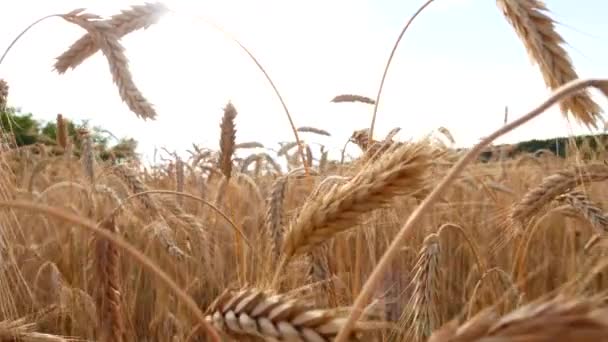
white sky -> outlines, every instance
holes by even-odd
[[[88,119],[119,136],[133,137],[140,143],[139,152],[151,155],[155,146],[181,151],[191,147],[191,142],[217,149],[222,108],[231,99],[237,110],[237,142],[260,141],[268,147],[277,147],[276,141],[292,141],[292,133],[279,101],[257,67],[238,46],[194,16],[207,16],[240,39],[262,63],[283,95],[297,126],[314,126],[332,132],[331,139],[302,133],[305,140],[327,144],[337,152],[354,130],[369,127],[373,107],[362,104],[335,104],[328,102],[336,95],[350,92],[375,98],[386,59],[403,24],[423,1],[412,2],[347,0],[297,2],[272,0],[248,1],[206,1],[166,0],[166,4],[177,12],[163,17],[157,26],[130,34],[123,39],[136,84],[157,109],[158,119],[146,122],[137,118],[121,100],[111,78],[105,58],[99,52],[74,70],[60,76],[52,70],[53,60],[85,32],[80,28],[56,18],[45,21],[31,30],[16,44],[0,67],[0,74],[10,85],[9,105],[17,106],[41,119],[53,120],[58,112],[74,120]],[[470,145],[502,124],[504,106],[509,105],[511,119],[532,108],[549,94],[536,67],[531,64],[517,38],[492,1],[438,0],[413,23],[393,61],[379,109],[375,138],[383,137],[393,127],[402,127],[399,140],[426,134],[440,126],[448,127],[459,145]],[[607,77],[608,72],[606,40],[608,33],[597,32],[598,16],[584,21],[594,10],[584,12],[572,2],[562,0],[559,20],[575,27],[566,31],[575,63],[582,77]],[[3,50],[21,30],[39,17],[83,7],[94,13],[110,15],[141,1],[96,0],[82,1],[67,0],[51,1],[20,0],[0,3],[0,46]],[[571,128],[554,107],[547,113],[498,142],[568,135]],[[606,100],[599,98],[600,105],[607,109]],[[587,133],[584,129],[575,127],[575,133]],[[568,6],[579,9],[572,16]],[[588,5],[600,3],[589,0]]]

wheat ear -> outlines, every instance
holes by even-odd
[[[595,229],[597,234],[606,234],[608,231],[608,217],[604,214],[602,209],[595,203],[582,191],[572,191],[564,195],[557,197],[557,200],[569,204],[572,208],[586,219],[587,219],[593,228]]]
[[[351,94],[345,94],[341,95],[337,95],[330,101],[335,103],[350,102],[360,102],[362,103],[374,105],[375,101],[371,98],[359,95]]]
[[[221,131],[220,141],[219,166],[227,180],[230,179],[233,165],[232,159],[235,149],[235,141],[236,135],[235,123],[234,121],[237,115],[237,112],[234,106],[229,102],[224,109],[224,113],[222,119],[220,127]]]
[[[558,196],[563,194],[577,186],[586,183],[603,181],[608,179],[608,166],[601,164],[592,164],[587,166],[579,166],[569,169],[560,171],[543,179],[541,183],[536,187],[528,191],[524,196],[512,209],[510,213],[510,219],[523,222],[538,212],[543,207]]]
[[[321,135],[327,136],[331,136],[331,134],[325,130],[309,126],[302,126],[297,129],[298,132],[307,132],[316,134]]]
[[[145,98],[134,83],[133,79],[128,67],[128,60],[124,53],[124,49],[119,42],[119,38],[113,30],[112,26],[106,22],[102,21],[96,21],[91,19],[98,19],[98,16],[90,14],[78,14],[72,13],[68,15],[62,15],[62,18],[83,28],[88,32],[107,58],[114,83],[117,85],[121,98],[136,115],[144,119],[154,119],[156,115],[155,109]]]
[[[292,256],[309,251],[318,244],[325,241],[357,224],[361,215],[387,205],[396,196],[414,194],[424,186],[427,178],[426,172],[432,161],[435,150],[424,140],[393,147],[375,163],[370,165],[360,173],[344,184],[332,187],[328,192],[318,194],[309,198],[302,208],[297,218],[291,225],[284,239],[283,252],[286,263]]]
[[[489,310],[482,311],[464,324],[459,326],[458,321],[454,320],[446,324],[432,335],[428,342],[520,341],[549,342],[563,342],[570,341],[591,342],[608,341],[608,331],[607,308],[597,305],[598,301],[578,299],[567,299],[558,297],[544,302],[528,304],[502,317],[498,317],[493,311]]]
[[[567,53],[561,45],[565,42],[555,29],[555,23],[553,19],[543,12],[549,12],[544,3],[538,0],[497,0],[497,4],[507,20],[512,26],[523,43],[531,59],[538,65],[546,85],[553,90],[568,82],[579,78]],[[592,100],[588,91],[584,90],[560,101],[559,107],[565,117],[569,110],[576,120],[590,127],[597,128],[597,121],[602,118],[602,111],[598,104]]]
[[[266,231],[271,248],[270,248],[272,257],[275,261],[278,258],[283,237],[284,230],[283,215],[283,207],[284,199],[288,184],[289,178],[288,176],[281,176],[272,184],[270,194],[267,200],[267,206],[264,219]]]
[[[236,339],[240,339],[244,337],[257,337],[267,341],[282,341],[327,342],[332,341],[342,325],[344,309],[316,309],[308,305],[304,301],[282,294],[278,294],[253,288],[246,288],[239,291],[227,289],[212,304],[207,312],[207,320],[219,330]],[[359,340],[359,336],[366,332],[377,330],[386,326],[386,325],[376,321],[359,321],[349,338],[349,341]]]
[[[62,114],[57,114],[56,121],[56,141],[58,145],[62,147],[65,150],[63,151],[67,150],[68,145],[69,141],[68,134],[68,127],[67,122],[65,118],[63,118]]]
[[[110,19],[103,22],[112,27],[113,32],[117,38],[121,38],[126,35],[134,31],[141,29],[146,29],[152,25],[157,23],[161,16],[170,10],[163,4],[158,2],[156,3],[147,3],[143,5],[132,6],[130,10],[122,10],[120,14],[113,15]],[[78,40],[66,51],[58,57],[54,67],[60,74],[64,73],[70,68],[74,69],[85,60],[97,52],[100,48],[91,34],[87,33]]]
[[[431,234],[425,238],[423,245],[419,252],[417,262],[414,268],[414,276],[413,280],[414,288],[411,300],[412,311],[410,317],[413,328],[410,333],[418,339],[421,340],[428,338],[441,322],[437,308],[440,304],[439,295],[440,291],[439,287],[440,275],[439,259],[440,253],[440,240],[438,234]]]

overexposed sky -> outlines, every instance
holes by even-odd
[[[53,120],[58,112],[73,120],[88,119],[118,135],[132,137],[139,141],[139,152],[150,156],[156,146],[182,152],[194,143],[217,149],[222,109],[230,99],[237,109],[237,142],[258,141],[276,149],[277,141],[293,141],[290,127],[279,102],[260,70],[239,47],[200,18],[209,18],[235,36],[248,47],[266,69],[284,97],[297,126],[312,126],[328,130],[333,136],[329,138],[302,133],[303,140],[327,144],[336,154],[353,130],[369,127],[373,107],[365,104],[335,104],[329,102],[336,94],[353,93],[375,98],[386,60],[402,27],[423,1],[383,0],[282,1],[274,0],[242,1],[233,0],[211,1],[164,0],[175,11],[163,17],[157,25],[130,34],[122,40],[137,85],[158,111],[156,121],[144,121],[136,117],[121,100],[111,78],[105,57],[98,53],[73,70],[61,76],[52,70],[53,60],[85,32],[80,28],[56,18],[45,21],[33,28],[16,44],[0,67],[0,74],[10,85],[9,105],[17,106],[41,119]],[[418,17],[404,37],[391,66],[379,108],[375,137],[380,139],[393,127],[402,127],[398,138],[403,140],[429,133],[441,126],[449,128],[459,146],[468,146],[502,125],[505,104],[509,106],[511,119],[534,107],[549,94],[536,66],[532,65],[519,39],[492,0],[437,0]],[[608,77],[608,23],[605,19],[608,3],[602,0],[573,1],[569,0],[547,0],[547,5],[560,24],[557,28],[569,44],[567,48],[581,77]],[[142,1],[94,0],[83,1],[67,0],[48,1],[20,0],[0,2],[0,46],[2,50],[31,22],[47,14],[63,13],[84,6],[91,12],[108,16]],[[507,142],[588,132],[584,128],[568,124],[555,108],[497,142]],[[606,99],[598,97],[601,107],[608,109]]]

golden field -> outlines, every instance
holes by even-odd
[[[608,312],[603,291],[607,283],[605,235],[608,219],[604,211],[608,176],[605,144],[569,146],[564,159],[547,151],[509,156],[497,152],[487,163],[477,158],[497,138],[541,114],[550,106],[558,103],[564,114],[590,127],[597,127],[602,111],[585,90],[594,87],[608,97],[608,80],[578,78],[542,2],[535,0],[497,0],[498,6],[515,30],[554,94],[549,99],[539,99],[539,106],[491,134],[471,149],[453,150],[450,131],[442,127],[437,135],[414,141],[398,141],[389,136],[373,140],[375,114],[381,90],[375,100],[357,95],[339,95],[334,102],[357,102],[375,109],[370,128],[355,132],[349,140],[363,151],[356,160],[331,160],[326,150],[316,151],[300,139],[300,133],[328,134],[317,127],[296,127],[278,90],[274,87],[292,126],[295,142],[282,146],[276,155],[248,152],[262,145],[255,142],[238,143],[238,109],[228,102],[220,122],[221,138],[216,147],[197,147],[185,158],[176,157],[161,165],[143,166],[138,159],[100,159],[89,131],[81,130],[78,141],[67,135],[67,119],[58,115],[56,142],[16,147],[7,131],[1,150],[0,211],[2,275],[0,281],[0,341],[394,341],[608,341]],[[153,119],[157,113],[132,80],[119,38],[154,24],[168,9],[161,4],[145,4],[106,19],[78,10],[60,16],[88,32],[57,59],[55,67],[61,74],[99,51],[106,57],[121,99],[138,117]],[[0,110],[6,103],[9,86],[0,79]]]

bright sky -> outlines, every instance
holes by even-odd
[[[338,94],[353,93],[375,98],[386,60],[402,27],[423,1],[384,0],[282,1],[274,0],[240,1],[233,0],[207,1],[165,0],[166,4],[177,12],[163,17],[157,26],[130,34],[123,39],[136,84],[157,109],[158,119],[146,122],[137,118],[121,100],[111,78],[105,57],[98,53],[74,70],[60,76],[52,70],[53,60],[85,32],[80,28],[56,18],[45,21],[31,30],[16,44],[0,67],[0,76],[10,83],[9,105],[17,106],[41,119],[53,120],[58,112],[74,120],[88,119],[119,136],[129,136],[139,141],[139,152],[151,156],[155,146],[181,151],[191,147],[191,142],[217,149],[222,108],[230,99],[237,109],[237,142],[260,141],[268,147],[278,147],[277,141],[292,141],[290,126],[279,102],[260,70],[236,44],[195,16],[210,18],[239,39],[250,49],[266,69],[284,97],[297,126],[313,126],[330,131],[331,139],[302,132],[303,139],[328,145],[337,152],[354,130],[369,127],[373,106],[362,104],[334,104],[329,101]],[[549,94],[536,67],[532,65],[516,35],[492,0],[437,0],[418,17],[404,37],[391,66],[379,109],[375,138],[381,138],[393,127],[403,128],[397,138],[403,140],[429,133],[441,126],[448,128],[460,146],[468,146],[502,125],[505,104],[509,106],[511,120],[531,109]],[[567,48],[581,77],[608,77],[608,23],[605,19],[608,3],[604,0],[585,0],[585,6],[570,0],[548,0],[547,5],[561,25],[557,28],[569,44]],[[47,14],[67,12],[78,7],[85,7],[91,12],[108,16],[141,1],[109,0],[73,0],[49,1],[19,0],[0,3],[0,46],[2,50],[31,22]],[[556,107],[502,139],[498,143],[587,132],[583,127],[568,125]],[[601,106],[608,110],[606,99],[597,97]]]

